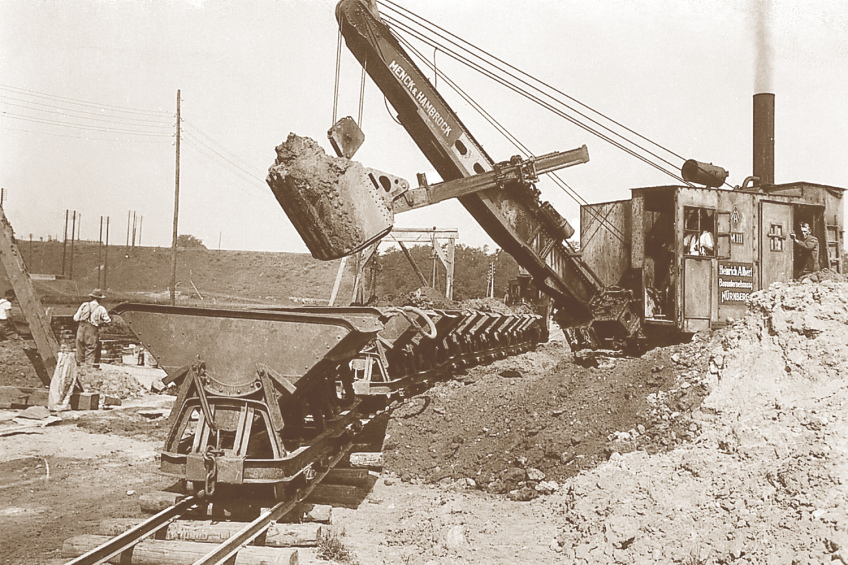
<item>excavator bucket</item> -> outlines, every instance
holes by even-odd
[[[286,142],[276,147],[277,159],[269,171],[267,182],[279,202],[314,257],[321,260],[330,260],[350,255],[363,249],[387,235],[392,227],[395,218],[385,197],[409,185],[405,180],[367,168],[356,162],[330,156],[313,140],[290,133]]]

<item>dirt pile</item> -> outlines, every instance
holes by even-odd
[[[457,304],[447,299],[444,294],[432,287],[427,286],[423,286],[398,298],[393,301],[394,305],[399,306],[414,306],[420,308],[429,310],[436,309],[454,309],[458,308]]]
[[[88,392],[97,392],[104,396],[109,396],[121,399],[125,399],[139,397],[145,393],[145,389],[139,381],[128,372],[113,366],[103,366],[99,369],[80,367],[78,374],[78,379],[84,390]]]
[[[641,452],[612,456],[609,462],[571,479],[555,498],[556,514],[562,514],[564,526],[552,547],[577,563],[651,562],[746,563],[848,563],[848,424],[844,407],[848,397],[848,350],[848,284],[837,282],[777,284],[752,296],[750,312],[744,319],[714,336],[707,380],[713,390],[693,418],[701,431],[695,441],[654,456]]]
[[[542,345],[537,350],[471,369],[457,380],[440,383],[396,410],[389,424],[385,450],[387,467],[403,479],[435,482],[449,479],[465,481],[493,493],[511,493],[512,497],[534,498],[540,492],[552,492],[566,479],[607,459],[611,453],[637,450],[660,451],[692,437],[697,430],[688,416],[707,393],[700,375],[706,372],[709,359],[705,341],[698,339],[690,344],[653,351],[641,358],[597,356],[595,368],[575,365],[569,347],[561,342]]]
[[[557,344],[547,344],[530,353],[472,369],[461,380],[442,383],[396,410],[389,423],[385,451],[387,468],[408,482],[442,482],[457,488],[482,489],[528,503],[540,521],[556,524],[558,533],[549,541],[551,563],[625,563],[784,564],[848,563],[848,380],[848,283],[826,279],[821,282],[779,284],[753,295],[747,316],[708,338],[697,335],[691,343],[653,350],[639,359],[596,356],[597,367],[576,367],[569,352]]]
[[[0,341],[0,386],[42,387],[43,385],[38,377],[32,364],[26,355],[23,348],[25,341],[10,339],[8,340]]]
[[[504,315],[511,315],[517,312],[503,302],[499,300],[491,298],[464,299],[461,303],[462,308],[476,310]]]

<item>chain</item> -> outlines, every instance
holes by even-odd
[[[215,491],[217,480],[217,466],[216,457],[224,454],[222,449],[217,449],[213,446],[209,445],[207,448],[203,456],[206,473],[204,489],[204,495],[208,497],[213,495]]]

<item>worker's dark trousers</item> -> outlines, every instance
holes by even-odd
[[[13,340],[21,339],[17,333],[14,323],[11,319],[6,319],[4,320],[0,320],[0,342],[8,339]]]
[[[99,360],[99,356],[98,351],[100,347],[99,333],[99,329],[88,322],[83,321],[79,325],[76,338],[76,362],[78,365],[83,363],[92,364],[97,364]]]

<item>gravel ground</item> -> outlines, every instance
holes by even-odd
[[[387,468],[359,509],[335,511],[360,564],[555,563],[848,564],[848,282],[828,281],[778,285],[753,295],[749,314],[729,327],[686,344],[653,350],[639,359],[600,355],[576,360],[563,343],[551,343],[523,355],[473,369],[402,403],[389,418],[385,443]],[[65,415],[65,422],[30,433],[0,437],[0,529],[0,563],[54,563],[63,538],[90,531],[103,516],[137,516],[136,493],[163,487],[163,479],[155,477],[155,452],[165,432],[163,417],[143,416],[130,400],[118,411]],[[0,359],[17,359],[0,369],[4,384],[18,383],[24,363],[0,345]],[[301,563],[316,562],[304,550]]]

